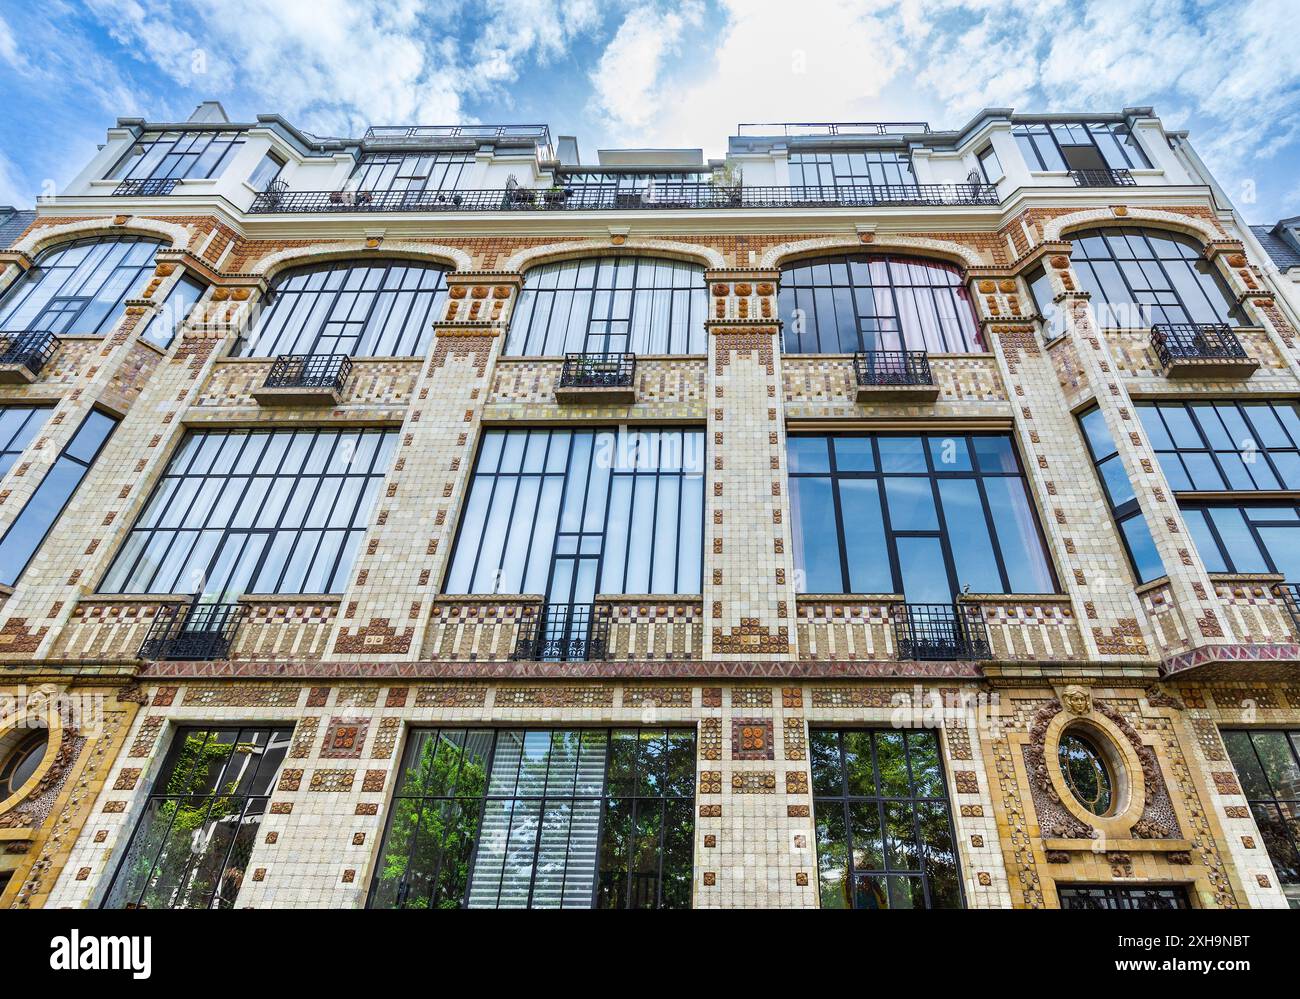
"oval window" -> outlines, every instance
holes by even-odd
[[[1077,800],[1089,811],[1097,815],[1106,815],[1111,809],[1114,791],[1114,783],[1104,756],[1091,740],[1076,732],[1062,733],[1058,749],[1058,759],[1065,782]]]
[[[23,738],[0,759],[0,800],[6,799],[18,792],[36,771],[45,754],[48,743],[48,732],[42,729],[31,733]]]

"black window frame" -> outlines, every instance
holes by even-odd
[[[270,357],[285,354],[345,354],[352,357],[413,357],[426,355],[433,338],[433,327],[445,311],[448,267],[429,261],[383,257],[375,259],[353,258],[315,263],[289,269],[275,275],[255,324],[239,335],[231,356]],[[393,336],[401,337],[392,347],[402,352],[378,354],[373,351]],[[371,296],[362,319],[351,318],[363,294]],[[391,303],[385,307],[380,325],[372,333],[371,325],[386,296],[391,296]],[[414,288],[405,288],[408,274],[418,274]],[[333,313],[345,305],[348,317],[336,320]],[[356,331],[348,334],[327,332],[332,326]],[[429,287],[423,287],[425,274],[437,274]],[[278,329],[267,331],[278,320],[282,311],[286,314]],[[399,314],[398,305],[403,295],[411,296]],[[399,287],[387,287],[395,273]],[[343,274],[331,288],[333,274]],[[315,324],[315,329],[305,333],[309,321]],[[286,330],[292,326],[294,331],[286,341]],[[348,288],[353,280],[362,287]],[[328,296],[329,305],[319,304]],[[402,316],[395,324],[394,315]]]
[[[54,407],[49,404],[32,405],[20,403],[0,405],[0,418],[10,411],[21,410],[27,414],[6,438],[0,438],[0,478],[8,474],[13,465],[25,452],[47,421]]]
[[[302,588],[312,578],[328,534],[342,533],[323,579],[330,593],[344,593],[396,448],[398,431],[391,428],[311,426],[190,430],[180,442],[101,580],[97,593],[194,593],[194,588],[180,588],[187,580],[185,569],[202,549],[204,534],[217,534],[203,562],[202,581],[204,595],[283,594],[295,595],[311,592]],[[267,568],[280,538],[288,538],[274,589],[229,590],[255,538],[262,545],[248,569],[247,585],[254,588]],[[306,526],[328,482],[338,481],[337,489],[319,526]],[[146,580],[131,585],[158,537],[168,539]],[[357,446],[370,437],[376,438],[366,470],[351,470]],[[296,525],[285,525],[302,483],[312,486]],[[247,515],[247,524],[236,524],[248,496],[264,480],[257,512]],[[172,504],[196,480],[185,507],[172,526],[163,526]],[[346,522],[335,524],[335,510],[354,482],[358,482]],[[277,488],[282,491],[274,526],[258,526],[258,517],[276,497]],[[290,572],[299,571],[299,547],[308,560],[297,587],[281,590]],[[188,521],[211,482],[217,483],[197,525]],[[205,471],[190,473],[210,439],[217,440]],[[333,436],[317,470],[304,471],[323,439]],[[163,589],[159,576],[179,552],[184,555],[173,565],[175,577]],[[218,503],[228,486],[242,479],[239,497]],[[305,440],[294,472],[282,473],[286,461],[294,457],[300,439]],[[250,455],[251,470],[237,471],[253,441],[260,450]],[[227,554],[233,555],[222,580],[214,582],[213,571],[222,568]],[[262,472],[261,464],[278,450],[274,472]],[[209,517],[225,510],[224,524],[209,526]],[[228,460],[224,454],[227,439],[240,439]],[[335,458],[345,463],[342,473],[329,468]],[[282,447],[271,440],[276,436],[286,439]]]
[[[267,149],[247,178],[247,184],[260,194],[270,190],[272,186],[279,178],[287,164],[285,157],[274,149]],[[264,165],[269,163],[273,165],[274,169],[266,179],[258,184],[257,179],[262,172]]]
[[[904,187],[917,185],[910,155],[906,149],[892,148],[858,147],[857,148],[811,149],[800,148],[789,152],[788,159],[791,186],[795,188],[812,189],[820,188],[831,191],[869,187]]]
[[[844,830],[844,856],[848,862],[845,874],[846,908],[856,908],[856,881],[859,876],[881,878],[920,878],[925,908],[934,907],[929,865],[926,859],[927,846],[921,832],[920,805],[943,807],[946,814],[949,842],[952,853],[952,873],[957,905],[949,908],[965,908],[966,902],[961,860],[940,730],[933,728],[890,728],[878,726],[809,725],[810,756],[815,764],[817,749],[824,737],[833,735],[838,764],[840,794],[830,793],[818,786],[818,772],[813,772],[812,789],[819,901],[828,886],[822,881],[823,858],[821,849],[824,809],[839,808]],[[892,866],[888,838],[888,805],[901,803],[910,807],[916,855],[919,862],[917,867]],[[877,806],[877,829],[880,835],[880,865],[859,871],[857,867],[852,808],[854,804]],[[903,797],[886,793],[880,770],[877,735],[897,734],[902,736],[909,793]],[[851,794],[844,737],[850,733],[869,736],[874,795]],[[923,735],[932,740],[939,788],[944,792],[939,796],[917,794],[917,782],[912,765],[912,740]]]
[[[840,354],[879,350],[922,350],[932,353],[978,354],[988,353],[973,298],[962,280],[959,266],[932,258],[892,254],[857,253],[822,256],[798,260],[782,266],[777,308],[783,322],[782,351],[787,354]],[[955,343],[940,311],[941,292],[947,292],[961,340]],[[941,344],[933,351],[926,342],[926,320],[921,319],[920,306],[927,303]],[[888,280],[887,284],[862,283],[855,279],[855,273],[865,270],[868,277],[874,265],[884,264]],[[826,321],[818,321],[819,300],[832,305],[837,315]],[[851,318],[857,341],[846,346],[840,336]],[[875,301],[887,292],[890,311],[879,312]],[[933,280],[915,284],[913,276],[918,266]],[[843,324],[837,320],[841,301],[852,312]],[[946,275],[956,280],[938,281],[938,275]],[[834,349],[828,349],[831,337],[835,338]],[[841,283],[838,276],[841,269],[846,280]],[[908,276],[903,280],[898,277],[899,270]],[[825,282],[818,274],[824,269]]]
[[[151,181],[197,179],[208,179],[220,176],[238,154],[245,142],[246,129],[222,128],[218,129],[172,129],[145,132],[135,139],[106,175],[106,179],[125,181]],[[172,151],[163,153],[160,160],[150,165],[149,171],[137,174],[137,167],[147,161],[153,149],[167,146]],[[204,171],[197,170],[206,152],[219,144],[226,145]],[[159,169],[170,163],[166,169]]]
[[[655,354],[700,356],[708,353],[705,323],[710,317],[704,266],[663,257],[608,255],[544,263],[528,269],[502,348],[503,357],[556,356],[569,352]],[[667,350],[652,350],[633,341],[634,333],[654,333],[657,325],[666,327]],[[574,303],[586,297],[586,316],[559,315],[555,307],[568,296],[571,311]],[[656,324],[653,306],[657,296],[666,296],[669,303],[667,322]],[[686,307],[685,322],[677,322],[675,316],[681,303]],[[690,274],[690,283],[677,284],[676,277]],[[559,283],[573,271],[573,285]],[[540,337],[540,350],[530,349]],[[539,331],[534,324],[541,320],[545,323]],[[648,273],[649,284],[640,283]]]
[[[1193,908],[1186,886],[1181,884],[1146,883],[1134,884],[1090,884],[1057,882],[1056,888],[1061,909],[1102,910],[1134,910],[1157,911]],[[1066,904],[1070,899],[1077,899],[1080,904]]]
[[[1113,437],[1105,423],[1105,419],[1099,407],[1093,406],[1078,414],[1079,428],[1101,490],[1106,501],[1130,566],[1139,584],[1145,584],[1168,575],[1147,521],[1136,496],[1136,489],[1124,466]],[[1111,484],[1103,468],[1112,463],[1118,468],[1133,495],[1117,503]],[[1156,560],[1155,566],[1148,566],[1139,559],[1130,539],[1130,529],[1143,531]],[[1100,421],[1100,428],[1106,432],[1106,443],[1109,449],[1105,454],[1099,454],[1097,432],[1089,430],[1089,421]]]
[[[133,902],[114,903],[113,894],[131,857],[131,851],[151,815],[150,807],[154,801],[171,799],[242,798],[237,826],[244,828],[251,804],[261,805],[258,821],[250,823],[253,833],[248,844],[250,857],[259,845],[256,833],[269,809],[269,802],[277,787],[278,776],[286,760],[295,725],[270,722],[209,722],[184,723],[175,727],[167,754],[125,842],[104,891],[99,908],[138,908],[147,891],[177,815],[173,812],[167,834],[159,843],[149,870]],[[209,746],[214,733],[232,730],[236,733],[222,761],[217,777],[224,776],[233,757],[244,733],[260,734],[267,737],[260,754],[267,759],[272,752],[280,755],[268,774],[261,794],[250,793],[217,795],[211,792],[176,794],[166,794],[166,783],[174,776],[187,740],[191,734],[207,733],[202,748]],[[230,861],[238,841],[233,835],[217,868],[230,871]],[[232,896],[218,908],[232,908],[239,895],[247,869],[246,862]],[[215,886],[208,903],[200,908],[213,908],[220,890]],[[252,772],[255,780],[262,776],[263,763],[259,761]],[[186,877],[195,868],[192,860],[186,867]],[[208,816],[215,802],[208,802]]]
[[[839,552],[842,590],[830,592],[849,594],[860,592],[852,589],[845,520],[839,482],[845,479],[876,481],[876,494],[881,506],[881,524],[893,588],[890,593],[903,593],[903,574],[897,542],[899,538],[938,537],[953,598],[963,592],[964,585],[959,578],[939,482],[951,479],[975,482],[1003,590],[1007,594],[1044,591],[1018,591],[1011,589],[1003,548],[984,483],[985,478],[1009,478],[1021,482],[1034,524],[1042,560],[1052,583],[1051,593],[1060,593],[1059,579],[1016,440],[1009,432],[985,431],[920,431],[911,434],[905,431],[878,432],[858,431],[835,433],[791,433],[787,439],[823,439],[827,441],[828,471],[800,471],[788,460],[788,476],[791,481],[791,533],[801,530],[795,507],[797,493],[795,479],[830,478],[835,523],[825,527],[835,531]],[[884,480],[896,477],[929,481],[938,525],[934,530],[893,530]],[[923,472],[883,472],[879,443],[883,439],[920,439],[927,467]],[[1015,472],[981,471],[973,444],[975,438],[993,438],[1006,441],[1017,464]],[[839,469],[834,441],[847,438],[871,440],[872,470]],[[962,439],[972,465],[969,470],[937,470],[931,440]],[[800,545],[796,537],[793,543],[796,574],[803,570],[799,563]]]
[[[1258,728],[1221,728],[1226,751],[1252,815],[1258,827],[1280,888],[1288,899],[1291,908],[1300,909],[1300,825],[1293,824],[1290,832],[1285,820],[1278,820],[1279,816],[1300,814],[1300,782],[1292,790],[1292,797],[1283,798],[1274,783],[1256,741],[1256,736],[1272,734],[1281,736],[1290,752],[1293,766],[1300,771],[1300,726],[1289,728],[1270,726]],[[1244,776],[1238,759],[1233,755],[1233,749],[1238,740],[1235,736],[1244,736],[1249,744],[1258,773]],[[1260,812],[1271,809],[1274,814],[1274,822],[1262,822]],[[1280,845],[1289,848],[1290,857],[1279,858],[1274,852]],[[1261,775],[1269,793],[1260,796],[1257,779]],[[1282,844],[1277,843],[1279,838],[1287,840]]]
[[[1300,491],[1300,408],[1294,401],[1267,399],[1204,399],[1142,400],[1134,403],[1149,442],[1173,491],[1177,493],[1196,493]],[[1185,412],[1199,441],[1198,447],[1178,443],[1163,413],[1173,410]],[[1182,455],[1207,456],[1221,482],[1216,486],[1198,486]],[[1284,446],[1270,446],[1262,443],[1270,435],[1261,433],[1250,413],[1266,407],[1288,443]],[[1255,456],[1240,461],[1253,485],[1234,483],[1222,457],[1229,454]],[[1249,466],[1262,459],[1276,485],[1256,486]],[[1250,437],[1236,442],[1221,413],[1234,413]],[[1289,485],[1285,472],[1277,466],[1280,455],[1290,455],[1295,470]],[[1218,424],[1207,430],[1206,408],[1213,410]],[[1212,439],[1224,439],[1237,446],[1231,448],[1213,444]],[[1159,422],[1154,425],[1146,416],[1152,413]]]
[[[410,151],[388,150],[363,152],[358,159],[348,181],[348,190],[406,193],[413,195],[461,190],[475,164],[476,155],[475,151]],[[388,167],[396,167],[390,174]]]
[[[693,887],[697,733],[694,725],[635,726],[599,725],[558,726],[554,725],[510,726],[475,725],[468,722],[462,725],[414,725],[409,728],[386,818],[375,871],[366,899],[366,908],[407,908],[411,895],[402,888],[419,840],[413,835],[407,851],[407,865],[389,904],[377,905],[385,862],[384,856],[398,811],[398,799],[419,800],[424,808],[437,801],[442,817],[448,814],[444,803],[455,801],[457,809],[477,801],[473,841],[466,853],[449,859],[454,863],[465,863],[464,884],[458,896],[442,896],[458,904],[428,907],[468,909],[490,802],[539,801],[539,815],[542,802],[599,802],[591,898],[586,908],[662,908],[678,906],[664,906],[665,842],[669,802],[675,802],[690,825],[686,854],[690,868],[684,880],[686,908],[691,908]],[[549,794],[545,782],[540,794],[519,794],[518,770],[512,794],[492,794],[492,782],[502,735],[520,732],[521,747],[528,734],[549,733],[553,742],[557,732],[578,736],[580,745],[587,734],[598,733],[606,737],[600,794],[579,794],[576,782],[570,794]],[[654,906],[602,905],[610,898],[602,865],[605,861],[610,801],[634,801],[632,816],[636,816],[638,802],[659,802],[659,843]],[[406,795],[402,793],[416,740],[421,732],[432,732],[434,740],[443,733],[459,733],[462,737],[460,768],[464,767],[464,748],[472,734],[491,738],[483,764],[483,790],[470,796],[457,793]],[[690,781],[689,794],[611,794],[610,775],[618,734],[634,733],[638,749],[647,733],[684,737],[688,744],[681,775]],[[536,822],[528,895],[529,909],[538,884],[537,864],[545,822]],[[443,870],[449,858],[440,849],[427,897],[430,904],[440,896]],[[629,878],[623,902],[632,902],[634,884]],[[630,870],[635,836],[629,838],[626,858]],[[459,791],[460,769],[451,790]],[[498,881],[497,900],[499,905],[502,890]],[[553,759],[548,750],[548,772]]]
[[[167,245],[159,238],[134,235],[101,236],[70,240],[46,248],[37,257],[31,268],[0,296],[0,328],[7,332],[46,331],[64,335],[102,336],[119,323],[125,312],[125,301],[140,294],[145,275],[154,273],[156,252]],[[103,272],[103,258],[90,269],[100,279],[92,290],[81,284],[70,290],[87,293],[52,295],[26,324],[18,324],[5,317],[11,309],[22,305],[55,275],[49,269],[58,266],[67,252],[80,247],[100,245],[151,245],[154,251],[141,263],[123,264],[120,260]],[[76,328],[89,308],[97,302],[97,297],[119,271],[128,274],[115,301],[103,314],[92,330],[80,330]],[[67,267],[57,291],[63,291],[84,265],[80,263]],[[129,248],[122,256],[131,254]]]
[[[120,417],[99,408],[92,408],[78,427],[17,515],[0,538],[0,584],[12,586],[22,577],[71,503],[120,423]],[[40,540],[33,545],[21,565],[12,574],[6,573],[3,564],[6,544],[11,537],[21,537],[33,527],[23,521],[29,511],[37,511],[31,516],[38,517],[43,515],[37,504],[46,485],[52,483],[55,489],[59,483],[54,474],[69,464],[81,469],[66,496],[40,532]],[[102,438],[90,452],[88,457],[73,451],[79,444],[80,436],[96,417],[109,421]]]
[[[1300,578],[1293,579],[1281,570],[1272,552],[1260,533],[1260,529],[1278,528],[1296,530],[1296,543],[1300,546],[1300,502],[1293,500],[1276,501],[1260,500],[1245,502],[1226,500],[1211,501],[1185,500],[1179,502],[1179,509],[1208,573],[1245,574],[1270,573],[1286,575],[1289,582],[1300,582]],[[1238,565],[1231,548],[1223,539],[1222,529],[1208,512],[1215,509],[1227,509],[1239,511],[1244,525],[1251,540],[1264,563],[1263,567]],[[1251,517],[1250,510],[1278,510],[1291,509],[1295,517],[1267,519],[1263,517]],[[1208,540],[1215,546],[1214,552],[1207,552],[1202,540]],[[1204,525],[1210,536],[1205,539],[1198,525]]]
[[[1125,122],[1065,122],[1057,120],[1018,121],[1012,128],[1012,133],[1031,171],[1040,172],[1059,172],[1072,170],[1065,154],[1066,147],[1091,146],[1108,169],[1143,170],[1152,168],[1150,160],[1137,137]],[[1105,148],[1097,139],[1097,131],[1108,133],[1124,163],[1114,163],[1106,154]],[[1087,143],[1061,141],[1061,131],[1082,128],[1089,139]],[[1063,166],[1049,165],[1043,148],[1050,148]],[[1137,153],[1136,157],[1129,154],[1131,150]]]
[[[991,141],[976,153],[976,158],[980,171],[985,183],[990,184],[995,184],[1005,176],[1005,171],[1000,162],[1000,157]],[[990,159],[997,166],[997,176],[990,175],[989,164]]]
[[[140,338],[164,350],[168,349],[175,340],[176,335],[198,306],[210,286],[188,273],[181,276],[165,298],[158,313],[151,318],[140,334]],[[182,288],[191,289],[194,293],[193,299],[187,307],[183,307],[184,297],[181,293]],[[154,335],[155,329],[165,330],[165,335]]]

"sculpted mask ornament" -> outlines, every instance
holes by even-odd
[[[1066,710],[1075,715],[1084,715],[1091,712],[1091,699],[1089,691],[1084,687],[1076,685],[1071,685],[1064,690],[1061,700]]]

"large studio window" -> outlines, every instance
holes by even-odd
[[[235,596],[245,593],[342,593],[390,461],[397,434],[378,430],[306,430],[191,432],[173,457],[100,587],[102,593],[196,593]]]
[[[1040,122],[1016,124],[1013,129],[1013,134],[1031,171],[1125,170],[1150,168],[1150,161],[1127,125],[1122,123]]]
[[[822,187],[836,190],[841,188],[898,186],[915,184],[915,179],[907,153],[899,150],[860,150],[839,152],[792,152],[789,156],[790,185],[797,187]]]
[[[797,582],[802,591],[817,593],[902,593],[909,603],[948,603],[965,589],[977,593],[1051,593],[1056,586],[1016,452],[1007,434],[934,434],[920,435],[799,435],[788,438],[792,524]]]
[[[371,908],[690,908],[693,863],[695,739],[690,729],[495,730],[446,728],[413,730],[403,758],[369,902]]]
[[[962,353],[984,351],[972,304],[958,268],[941,262],[909,258],[853,255],[800,262],[782,269],[779,298],[780,314],[784,324],[783,349],[790,353],[849,353],[863,351],[925,350],[934,353]]]
[[[434,322],[443,314],[446,300],[445,271],[441,267],[399,260],[351,261],[305,267],[287,272],[274,279],[267,303],[251,333],[240,341],[236,352],[244,356],[274,356],[282,354],[345,354],[353,356],[417,356],[425,354],[432,338]]]
[[[1240,402],[1207,400],[1198,402],[1139,403],[1136,410],[1171,488],[1177,492],[1270,491],[1300,490],[1300,411],[1293,401]]]
[[[107,177],[124,181],[172,181],[189,178],[200,179],[218,177],[244,144],[244,132],[236,130],[204,130],[200,131],[174,131],[145,134],[132,145]]]
[[[179,729],[103,901],[104,908],[195,909],[227,909],[233,907],[246,873],[247,863],[258,841],[259,826],[290,740],[289,728],[217,726]]]
[[[558,355],[568,353],[701,354],[706,352],[704,323],[708,316],[704,270],[701,266],[673,260],[631,257],[581,259],[541,265],[526,272],[519,302],[512,320],[504,351],[508,355]]]
[[[1134,488],[1100,409],[1095,408],[1080,417],[1085,439],[1099,480],[1126,549],[1130,562],[1139,581],[1144,583],[1165,575],[1166,571],[1136,497]]]
[[[815,817],[820,900],[822,909],[906,909],[963,907],[958,859],[937,735],[933,730],[810,730],[810,747]]]
[[[1234,730],[1222,732],[1223,740],[1277,875],[1278,882],[1293,908],[1300,908],[1300,729],[1288,730]]]
[[[1192,239],[1166,231],[1128,227],[1109,227],[1078,232],[1069,237],[1074,246],[1071,261],[1083,291],[1091,294],[1091,304],[1098,323],[1105,328],[1144,329],[1156,324],[1242,324],[1242,313],[1214,265],[1204,259],[1199,245]]]
[[[354,170],[349,186],[364,191],[430,192],[455,190],[462,187],[467,180],[475,162],[475,154],[471,152],[417,153],[364,153]]]
[[[34,264],[0,301],[0,329],[7,332],[44,331],[60,334],[104,335],[122,316],[126,299],[142,294],[147,275],[152,273],[159,242],[132,237],[112,239],[85,239],[52,247],[39,255]]]
[[[1261,503],[1195,502],[1180,501],[1179,505],[1188,531],[1192,537],[1207,572],[1243,574],[1279,573],[1292,582],[1300,581],[1300,506],[1291,500]]]
[[[698,431],[520,429],[485,431],[445,588],[447,593],[544,593],[549,603],[590,604],[597,593],[690,594],[701,593],[703,524],[703,434]]]

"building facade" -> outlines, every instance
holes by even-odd
[[[1300,360],[1293,303],[1182,134],[1166,130],[1151,109],[1041,118],[990,108],[956,132],[918,124],[740,125],[722,162],[689,150],[603,150],[593,164],[543,126],[374,127],[359,139],[321,139],[271,114],[243,124],[206,104],[183,124],[120,120],[92,162],[0,254],[0,907],[477,907],[1236,908],[1300,906],[1300,545]]]

